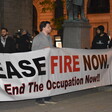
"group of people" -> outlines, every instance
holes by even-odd
[[[32,39],[31,36],[26,30],[22,30],[22,31],[15,34],[14,37],[9,36],[8,34],[8,30],[7,28],[3,28],[1,29],[0,44],[0,53],[12,53],[21,52],[25,52],[33,50],[36,50],[49,47],[53,47],[52,40],[50,36],[48,35],[51,31],[51,29],[50,22],[46,21],[42,21],[44,22],[41,22],[40,27],[40,33],[37,31],[34,32],[34,38],[32,43]],[[92,45],[91,49],[104,49],[111,48],[112,46],[112,39],[109,38],[108,34],[103,31],[105,30],[103,25],[99,25],[101,26],[98,26],[96,32],[96,36],[93,38]]]
[[[31,41],[31,36],[29,34],[26,30],[22,30],[22,31],[17,33],[13,36],[9,36],[8,31],[8,29],[6,28],[1,28],[0,44],[0,53],[13,53],[22,52],[26,52],[31,50],[31,44],[30,39]]]
[[[36,32],[36,34],[33,40],[31,45],[29,45],[30,37],[28,33],[24,30],[22,32],[19,36],[21,37],[16,38],[16,40],[8,35],[8,30],[6,28],[2,28],[1,30],[0,43],[0,53],[14,53],[18,51],[19,52],[24,52],[32,50],[32,51],[41,49],[46,48],[52,48],[53,46],[52,40],[49,34],[50,34],[51,30],[51,26],[49,21],[42,21],[40,24],[40,32]],[[108,35],[104,32],[104,26],[101,25],[97,27],[97,34],[94,38],[92,44],[92,49],[106,49],[112,47],[112,40],[110,40]],[[36,103],[37,102],[40,104],[44,105],[46,103],[56,103],[51,100],[51,97],[46,97],[48,98],[42,98],[36,99]]]
[[[6,28],[2,28],[1,30],[0,43],[0,53],[9,53],[22,52],[32,50],[32,51],[41,49],[46,48],[52,48],[53,46],[52,40],[49,34],[50,33],[52,29],[51,30],[50,22],[48,21],[43,21],[42,23],[41,21],[40,28],[40,33],[38,32],[34,32],[35,34],[35,36],[32,43],[31,48],[30,50],[29,44],[30,38],[29,40],[29,35],[24,29],[21,34],[20,31],[18,35],[17,33],[15,38],[17,39],[15,39],[13,38],[8,35],[8,30]],[[57,102],[52,101],[51,98],[52,97],[45,97],[47,98],[42,98],[36,99],[36,103],[37,102],[41,105],[45,105],[45,103],[55,104]]]
[[[43,21],[42,23],[41,21],[40,28],[40,34],[38,31],[34,31],[34,37],[35,37],[32,41],[32,38],[30,34],[25,30],[18,31],[14,36],[9,36],[8,31],[8,29],[6,28],[1,28],[0,43],[0,53],[10,53],[25,52],[33,50],[36,50],[49,47],[53,47],[52,39],[49,35],[50,31],[51,33],[51,29],[50,22],[48,21]],[[38,34],[38,39],[37,37]]]

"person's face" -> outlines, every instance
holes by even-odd
[[[8,32],[7,31],[3,29],[1,32],[1,36],[4,37],[8,35]]]
[[[100,34],[101,32],[98,28],[97,30],[97,34]]]
[[[28,32],[24,31],[23,30],[22,35],[26,35],[27,33]]]
[[[47,24],[45,25],[47,26],[42,29],[48,34],[50,33],[52,29],[50,25],[51,24]]]

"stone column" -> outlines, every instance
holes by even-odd
[[[0,20],[1,24],[0,22],[0,27],[4,27],[8,28],[10,34],[14,34],[18,29],[25,29],[29,31],[31,34],[32,32],[32,11],[33,7],[32,9],[33,5],[32,0],[0,0]]]
[[[73,21],[69,22],[71,21],[66,21],[66,23],[65,21],[63,25],[64,29],[63,43],[63,47],[70,48],[90,48],[90,27],[91,27],[89,23],[90,22],[77,21]]]

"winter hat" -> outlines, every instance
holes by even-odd
[[[97,29],[98,29],[103,32],[104,32],[104,26],[102,25],[98,26]]]

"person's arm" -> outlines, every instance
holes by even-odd
[[[34,50],[38,50],[39,48],[40,41],[39,37],[35,36],[37,37],[34,37],[32,44],[32,49],[31,47],[32,52]]]

